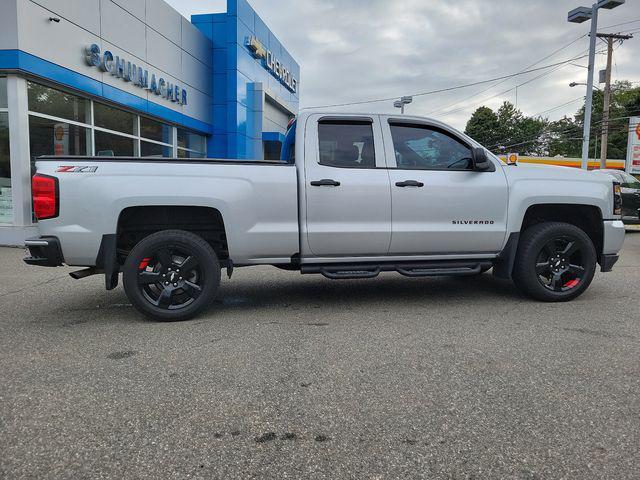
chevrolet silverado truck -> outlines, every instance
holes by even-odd
[[[87,267],[71,274],[76,279],[103,273],[107,290],[116,288],[122,272],[124,289],[132,304],[143,314],[160,321],[188,320],[209,307],[218,290],[223,268],[230,277],[235,267],[266,265],[339,280],[373,278],[384,272],[397,272],[408,277],[475,276],[492,268],[496,277],[513,280],[524,293],[536,300],[554,302],[574,299],[588,288],[599,264],[603,273],[613,269],[626,234],[621,218],[620,185],[609,177],[561,167],[506,165],[471,138],[440,122],[418,117],[369,114],[302,113],[288,129],[280,162],[261,161],[98,157],[39,157],[32,183],[33,206],[40,235],[25,242],[29,250],[26,264],[52,267],[66,265]]]

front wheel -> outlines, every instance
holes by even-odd
[[[589,236],[582,230],[574,225],[557,222],[549,222],[536,225],[526,230],[521,238],[514,267],[513,277],[516,284],[523,292],[537,300],[552,302],[569,301],[581,295],[589,286],[595,274],[597,258],[595,247]]]
[[[209,244],[202,238],[189,232],[177,230],[168,230],[155,233],[141,240],[131,251],[126,260],[123,271],[123,281],[125,292],[135,308],[146,316],[159,321],[182,321],[192,318],[209,307],[213,300],[220,284],[221,273],[218,258]]]

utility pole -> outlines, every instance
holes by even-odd
[[[622,42],[633,38],[633,35],[607,34],[597,34],[597,38],[605,39],[608,47],[607,52],[607,62],[604,95],[604,101],[602,125],[602,136],[601,149],[600,168],[605,170],[606,166],[608,143],[609,127],[611,92],[612,61],[614,41],[618,41]]]
[[[624,4],[627,0],[599,0],[590,7],[579,7],[569,12],[567,20],[571,23],[583,23],[590,20],[591,24],[588,77],[587,82],[587,91],[584,120],[584,127],[582,153],[582,169],[588,170],[590,130],[591,126],[593,91],[593,86],[595,55],[598,14],[599,9],[606,9],[610,10],[618,7]]]

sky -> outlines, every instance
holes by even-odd
[[[567,11],[582,5],[573,0],[461,0],[449,1],[427,0],[249,0],[254,8],[301,66],[300,91],[302,108],[372,100],[429,92],[487,80],[584,56],[587,52],[589,23],[573,24],[567,22]],[[496,109],[506,100],[516,104],[527,116],[540,114],[553,120],[574,114],[580,107],[587,87],[568,87],[571,82],[586,83],[588,58],[584,57],[556,67],[541,70],[506,80],[436,94],[416,96],[406,113],[436,118],[463,130],[474,109],[483,105]],[[640,82],[640,0],[627,0],[625,4],[613,10],[600,10],[599,31],[609,33],[635,33],[637,38],[627,41],[614,52],[613,79]],[[226,0],[166,0],[187,18],[192,14],[224,12],[226,8]],[[381,113],[394,112],[393,101],[385,101],[323,110]],[[606,54],[596,56],[596,84],[597,71],[606,67]],[[602,51],[606,45],[598,39],[598,50]]]

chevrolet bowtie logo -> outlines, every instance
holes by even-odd
[[[266,58],[267,54],[267,51],[263,44],[254,36],[249,36],[246,42],[246,45],[249,49],[255,58]]]
[[[246,37],[245,42],[246,47],[254,58],[261,60],[262,65],[270,72],[288,89],[292,92],[296,93],[298,88],[298,81],[280,58],[279,58],[261,42],[254,35]]]

